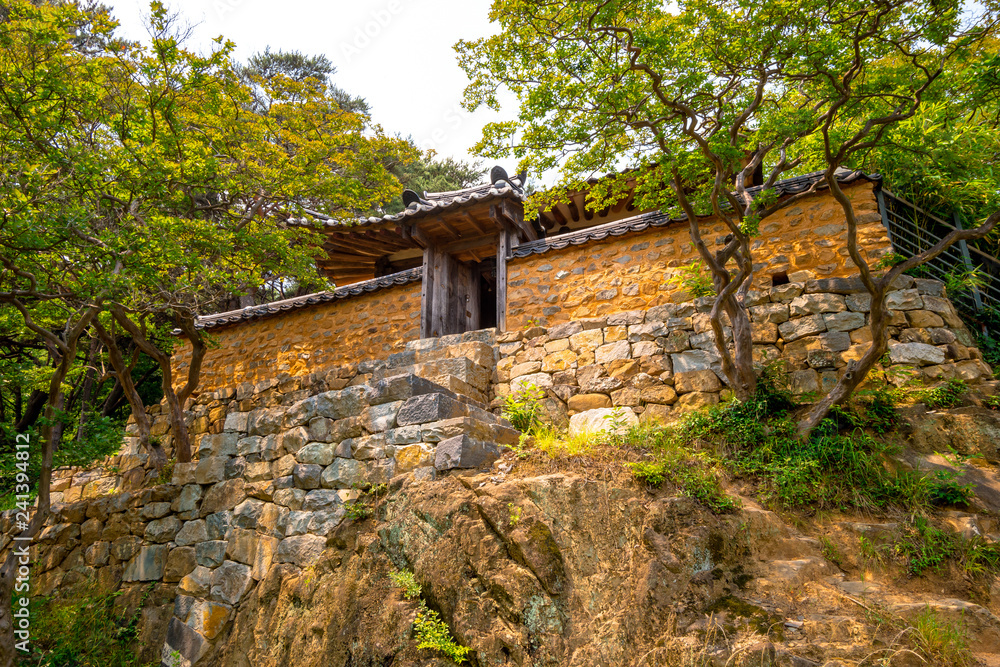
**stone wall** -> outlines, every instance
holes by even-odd
[[[456,469],[488,468],[504,445],[518,442],[518,432],[475,402],[410,373],[313,395],[308,389],[240,397],[235,388],[218,390],[208,403],[221,427],[199,435],[195,462],[175,464],[170,483],[128,491],[101,489],[113,493],[67,502],[64,490],[54,500],[52,516],[33,544],[33,562],[38,563],[34,591],[46,596],[57,588],[90,579],[109,589],[146,582],[171,584],[176,595],[162,654],[165,661],[177,650],[188,666],[203,656],[238,611],[240,602],[275,563],[305,568],[314,564],[347,511],[344,505],[359,498],[362,489],[407,475],[417,479],[434,479],[438,474]],[[0,551],[9,545],[14,525],[14,512],[3,513]]]
[[[687,223],[677,223],[617,237],[613,236],[509,261],[507,322],[509,330],[524,329],[530,322],[544,326],[632,310],[644,310],[669,303],[686,301],[691,297],[669,282],[680,268],[700,258],[690,239]],[[819,278],[852,276],[857,271],[847,253],[846,232],[842,209],[826,190],[797,203],[762,222],[759,239],[755,241],[755,288],[768,289],[774,274],[784,272],[796,280],[796,274]],[[859,214],[859,242],[870,260],[879,257],[891,248],[879,213],[877,201],[869,182],[844,187]],[[710,217],[700,222],[703,236],[710,247],[721,243],[728,232],[723,223]]]
[[[231,411],[249,412],[283,406],[310,396],[360,385],[370,385],[383,379],[402,374],[413,374],[465,398],[485,405],[492,398],[491,381],[495,365],[495,330],[488,329],[430,339],[409,341],[403,344],[400,351],[355,363],[327,368],[307,375],[295,376],[285,371],[253,383],[247,382],[200,392],[188,408],[188,429],[195,447],[205,436],[221,433],[226,429],[227,416]],[[74,502],[81,499],[94,498],[123,489],[133,489],[152,482],[156,474],[149,467],[147,454],[140,450],[134,422],[130,420],[121,451],[89,468],[60,468],[53,472],[52,503]],[[163,404],[147,407],[151,422],[150,435],[159,439],[169,457],[173,451],[169,419]]]
[[[499,334],[494,408],[501,406],[501,397],[534,385],[546,390],[545,411],[553,421],[565,424],[572,415],[598,409],[628,408],[636,414],[669,419],[680,412],[719,402],[724,386],[709,317],[711,298],[583,319],[548,327],[534,327]],[[779,359],[785,360],[793,392],[803,399],[830,390],[851,360],[859,359],[871,339],[868,324],[869,298],[857,277],[824,279],[784,284],[748,293],[757,362],[765,363]],[[891,315],[889,359],[891,375],[901,379],[917,372],[931,381],[956,377],[972,382],[990,380],[991,373],[938,281],[901,276],[888,298]]]
[[[404,342],[419,339],[420,320],[421,282],[417,281],[326,303],[310,306],[210,331],[218,345],[207,352],[203,365],[199,392],[247,383],[255,384],[275,378],[280,374],[300,376],[342,367],[351,367],[367,359],[378,359],[402,348]],[[176,362],[174,370],[179,384],[186,380],[190,346],[185,340],[175,353]]]

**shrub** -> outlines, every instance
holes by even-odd
[[[407,599],[418,599],[421,592],[421,586],[416,580],[415,575],[411,572],[404,570],[391,571],[389,575],[394,586],[403,589],[404,595]]]
[[[516,429],[524,433],[528,433],[540,426],[539,411],[539,402],[545,398],[545,391],[530,383],[518,391],[510,394],[503,399],[502,414]]]
[[[389,576],[395,586],[403,589],[405,598],[418,601],[418,609],[413,625],[415,637],[418,641],[417,648],[434,650],[444,655],[456,663],[460,664],[466,661],[466,657],[471,649],[455,642],[446,623],[442,620],[437,612],[428,608],[425,601],[421,597],[421,587],[412,572],[404,571],[393,571]]]
[[[41,667],[144,667],[153,663],[144,663],[139,659],[136,642],[142,607],[153,586],[149,587],[133,614],[115,611],[115,602],[122,592],[101,593],[93,585],[75,590],[69,598],[37,598],[32,601],[32,655],[21,663]]]
[[[687,265],[680,267],[679,272],[668,280],[672,286],[683,290],[695,298],[714,296],[716,292],[712,278],[705,268],[704,263],[699,260]]]

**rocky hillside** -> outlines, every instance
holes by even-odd
[[[474,665],[781,665],[934,664],[934,659],[960,664],[971,655],[984,664],[1000,664],[1000,580],[995,571],[971,574],[951,559],[916,576],[883,547],[899,536],[906,517],[835,514],[780,517],[744,495],[741,511],[719,515],[667,488],[652,492],[616,472],[616,463],[575,466],[576,471],[536,474],[538,466],[509,456],[489,474],[447,477],[424,483],[396,481],[372,518],[343,524],[330,538],[318,565],[302,571],[289,564],[275,565],[246,601],[209,665],[327,665],[362,666],[447,664],[432,651],[418,649],[411,628],[418,607],[389,578],[393,571],[413,571],[427,606],[445,618],[456,641],[472,648],[468,662]],[[1000,420],[984,409],[911,418],[904,429],[917,446],[905,454],[914,466],[950,465],[929,453],[943,442],[985,455],[959,479],[976,484],[980,494],[974,507],[935,512],[933,523],[971,538],[998,539],[996,455]],[[966,635],[969,652],[950,654],[952,632]]]

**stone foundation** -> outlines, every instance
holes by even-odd
[[[591,410],[617,407],[628,408],[638,415],[666,419],[684,411],[718,403],[726,390],[710,321],[711,297],[689,302],[578,320],[546,328],[536,327],[499,334],[494,408],[500,408],[504,396],[533,386],[545,390],[544,410],[552,421],[564,425],[572,415]],[[834,386],[850,361],[861,358],[871,339],[868,321],[870,298],[857,278],[812,279],[748,293],[752,323],[755,360],[762,364],[784,360],[792,391],[802,401],[824,393]],[[930,380],[960,378],[970,382],[991,380],[992,374],[945,294],[942,282],[901,277],[888,298],[890,318],[887,372],[900,383],[915,372]]]
[[[306,396],[293,392],[249,399],[238,400],[236,390],[214,391],[221,412],[216,416],[221,429],[198,435],[196,461],[174,465],[170,484],[94,497],[100,490],[117,491],[111,483],[97,488],[88,473],[77,473],[85,499],[63,503],[70,490],[57,491],[52,516],[34,544],[33,560],[38,566],[35,592],[46,596],[57,588],[92,578],[108,589],[141,582],[176,584],[176,599],[162,654],[166,665],[175,650],[186,666],[197,662],[236,614],[241,600],[275,563],[286,563],[303,568],[313,565],[325,547],[328,535],[345,519],[345,504],[359,499],[362,490],[407,475],[421,481],[455,469],[488,469],[504,446],[517,443],[519,434],[477,402],[410,373]],[[14,512],[5,512],[1,547],[7,547],[14,524]]]

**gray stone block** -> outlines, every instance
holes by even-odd
[[[443,393],[447,395],[454,396],[452,392],[424,378],[411,374],[401,374],[379,380],[372,385],[367,396],[367,401],[371,407],[398,401],[404,401],[415,396],[434,393]],[[416,363],[414,359],[410,364]]]
[[[209,649],[209,643],[202,635],[176,617],[172,617],[168,625],[166,639],[161,650],[161,665],[173,666],[175,661],[173,656],[174,652],[179,653],[188,665],[193,665],[199,661]]]
[[[360,462],[352,459],[342,458],[336,458],[331,465],[324,469],[321,477],[323,488],[346,489],[360,486],[364,480],[364,469]]]
[[[279,545],[274,560],[280,563],[292,563],[300,567],[307,567],[314,564],[319,558],[325,546],[326,538],[316,535],[305,535],[286,537]]]
[[[210,594],[212,599],[232,605],[237,604],[252,584],[251,570],[247,565],[231,561],[224,561],[212,574]]]
[[[299,450],[296,455],[296,459],[299,463],[306,464],[314,464],[324,466],[330,465],[334,457],[334,448],[331,443],[323,442],[311,442]]]
[[[320,488],[322,483],[321,478],[323,470],[322,466],[314,464],[297,464],[293,469],[292,474],[296,488],[307,489],[305,490]]]
[[[439,393],[416,396],[408,399],[400,409],[396,419],[397,424],[401,426],[426,423],[463,416],[469,413],[466,405],[446,395]]]
[[[500,448],[494,444],[473,439],[466,435],[459,435],[439,442],[435,451],[435,468],[440,471],[460,468],[464,469],[489,467],[500,455]]]
[[[302,505],[302,511],[311,511],[335,509],[341,505],[342,501],[336,490],[330,489],[318,489],[307,492]]]
[[[129,582],[142,581],[153,581],[162,579],[170,547],[164,544],[155,545],[143,546],[137,555],[128,563],[123,574],[123,581]]]
[[[225,558],[225,554],[227,545],[227,541],[223,540],[212,540],[199,543],[195,545],[196,562],[200,566],[208,568],[215,568],[222,564]]]

